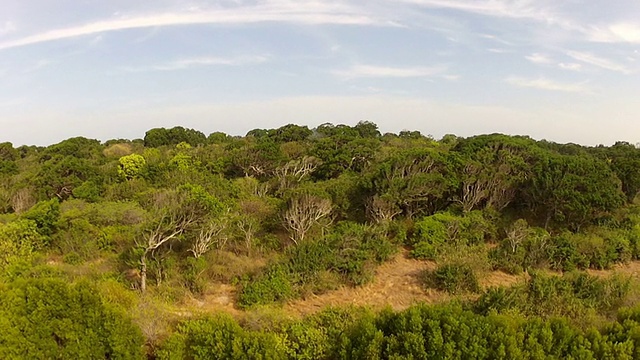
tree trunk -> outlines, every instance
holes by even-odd
[[[143,294],[146,290],[147,269],[146,256],[146,252],[144,252],[141,258],[140,277],[140,289]]]

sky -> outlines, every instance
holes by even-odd
[[[383,133],[415,129],[439,139],[446,134],[466,136],[489,133],[519,134],[563,143],[572,142],[586,145],[611,144],[617,141],[640,142],[640,0],[221,0],[217,1],[161,0],[0,0],[0,140],[19,145],[49,145],[77,135],[95,139],[140,138],[151,128],[180,126],[197,129],[207,134],[217,131],[239,136],[254,128],[274,128],[292,123],[314,127],[327,122],[353,125],[363,120],[376,122]]]

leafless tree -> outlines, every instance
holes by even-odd
[[[291,240],[296,244],[304,240],[309,231],[322,219],[328,217],[332,211],[332,205],[331,200],[308,194],[304,194],[293,197],[289,202],[288,207],[282,217],[284,226],[290,233]]]
[[[515,253],[517,249],[527,238],[531,232],[526,220],[520,219],[511,225],[508,229],[506,234],[506,238],[510,244],[512,252]]]
[[[228,226],[228,221],[226,217],[223,217],[219,219],[209,221],[205,226],[201,228],[198,234],[195,238],[189,251],[193,254],[196,259],[199,258],[207,252],[214,246],[219,249],[224,248],[228,240],[227,230]]]
[[[281,190],[289,188],[293,182],[301,182],[306,177],[314,172],[321,163],[320,159],[310,156],[304,156],[302,159],[290,161],[286,164],[275,169],[275,174],[278,179],[280,184],[279,186]]]
[[[396,216],[402,213],[402,210],[396,205],[394,201],[382,196],[374,195],[368,202],[367,207],[367,211],[370,217],[374,222],[379,223],[386,223],[391,221]]]
[[[33,195],[33,188],[21,188],[15,192],[11,198],[11,205],[15,213],[19,214],[29,209],[36,203],[36,199]]]

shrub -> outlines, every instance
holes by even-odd
[[[489,223],[479,211],[474,211],[463,216],[459,216],[449,213],[440,213],[426,217],[415,223],[415,233],[409,244],[414,247],[410,254],[415,258],[431,260],[435,260],[445,247],[452,247],[471,246],[481,244],[493,231]]]
[[[333,232],[318,240],[307,240],[298,245],[288,248],[285,254],[285,258],[268,266],[264,272],[244,280],[239,301],[244,306],[249,306],[255,304],[265,304],[276,301],[281,301],[308,291],[320,293],[333,289],[340,283],[351,285],[361,285],[372,279],[375,266],[390,258],[396,249],[378,228],[347,222],[337,224]]]
[[[7,285],[0,294],[0,320],[3,330],[0,334],[0,358],[51,359],[143,359],[142,349],[143,339],[140,332],[126,316],[104,304],[93,287],[84,283],[70,285],[61,279],[39,278],[37,279],[17,280]]]
[[[478,280],[472,268],[466,264],[458,263],[453,263],[440,266],[435,271],[428,271],[423,275],[425,284],[430,287],[453,294],[456,294],[464,292],[479,292],[480,288]]]

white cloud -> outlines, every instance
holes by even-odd
[[[564,29],[582,31],[582,27],[576,24],[561,13],[555,10],[553,6],[554,2],[542,0],[400,0],[403,2],[431,8],[449,9],[487,16],[500,18],[523,19],[559,26]]]
[[[614,43],[618,42],[640,44],[640,24],[626,23],[616,23],[603,28],[595,27],[590,30],[590,38],[592,41],[599,42]]]
[[[200,57],[181,59],[166,63],[141,67],[129,67],[121,69],[127,72],[138,72],[161,71],[169,71],[182,70],[194,67],[211,66],[237,66],[258,64],[266,62],[270,59],[268,56],[259,55],[261,56],[242,56],[230,58],[214,57]]]
[[[530,88],[534,88],[543,90],[576,93],[582,93],[587,94],[592,92],[584,83],[563,83],[553,80],[541,77],[542,78],[532,79],[512,76],[505,79],[508,84],[519,87]]]
[[[487,51],[490,52],[500,54],[512,53],[513,51],[514,50],[510,50],[501,48],[488,48]]]
[[[344,4],[330,3],[315,1],[301,1],[297,2],[278,0],[273,0],[257,5],[192,12],[155,14],[133,17],[128,17],[99,21],[82,25],[52,30],[8,41],[0,42],[0,50],[33,44],[77,37],[106,32],[130,29],[169,26],[201,24],[242,24],[268,22],[298,23],[303,24],[372,25],[381,25],[394,26],[389,22],[384,22],[362,13],[362,8],[353,8]]]
[[[590,53],[584,52],[572,51],[568,51],[567,54],[570,57],[576,60],[598,67],[608,70],[625,74],[630,74],[634,72],[631,69],[624,65],[615,62],[611,60],[599,57]]]
[[[0,24],[0,36],[3,36],[11,33],[16,31],[17,29],[14,23],[10,22],[5,22],[4,24]]]
[[[370,65],[356,65],[346,70],[333,71],[333,74],[342,77],[350,79],[353,78],[407,78],[430,77],[443,74],[447,69],[447,67],[442,65],[430,67],[389,67]]]
[[[525,56],[526,59],[533,63],[538,64],[550,64],[554,62],[546,55],[538,53],[534,53],[528,56]]]
[[[582,65],[577,63],[559,63],[558,65],[561,69],[573,71],[581,71],[582,69]]]

